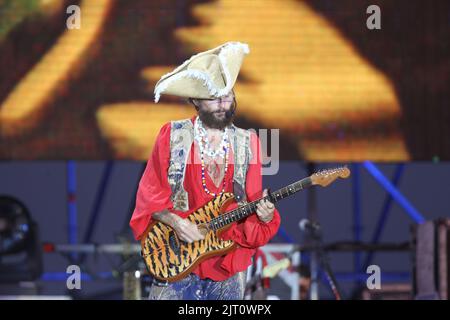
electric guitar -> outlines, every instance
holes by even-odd
[[[342,167],[318,172],[310,176],[289,185],[274,192],[270,192],[267,196],[245,204],[227,212],[226,208],[234,201],[234,193],[224,193],[211,200],[187,216],[192,223],[196,224],[200,232],[204,235],[204,239],[191,243],[187,243],[179,239],[174,229],[164,223],[157,221],[151,223],[144,233],[141,239],[141,253],[150,274],[155,278],[161,281],[174,282],[186,277],[200,262],[212,256],[223,255],[236,248],[236,243],[231,240],[223,240],[220,234],[230,227],[232,223],[243,219],[256,212],[256,205],[262,198],[274,203],[310,186],[319,185],[326,187],[338,178],[348,178],[351,171],[346,167]]]

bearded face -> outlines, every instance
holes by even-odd
[[[203,124],[210,128],[222,130],[233,122],[234,117],[234,113],[232,109],[234,100],[234,95],[235,94],[231,93],[226,96],[216,99],[208,99],[196,100],[196,104],[198,107],[198,113],[199,117]]]

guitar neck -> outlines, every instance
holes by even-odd
[[[260,200],[266,199],[273,203],[275,203],[301,190],[311,186],[313,184],[311,177],[307,177],[271,193],[266,196],[241,206],[233,210],[223,214],[218,217],[212,219],[209,223],[209,227],[214,230],[220,229],[236,221],[243,219],[252,214],[256,212],[257,207],[256,207]]]

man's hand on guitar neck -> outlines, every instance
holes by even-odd
[[[168,225],[174,229],[180,239],[181,240],[186,242],[191,243],[195,241],[202,240],[204,237],[199,231],[196,225],[188,220],[184,219],[179,216],[175,214],[170,212],[166,208],[166,210],[160,212],[156,212],[153,214],[153,218]]]
[[[267,223],[271,221],[273,219],[274,215],[274,211],[275,207],[273,203],[268,200],[261,200],[257,205],[257,210],[256,212],[258,217],[262,222]],[[263,197],[266,197],[268,194],[268,190],[264,189],[263,193]]]

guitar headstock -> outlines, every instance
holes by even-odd
[[[342,178],[344,179],[349,177],[350,175],[350,171],[347,166],[343,167],[323,170],[318,172],[311,175],[311,178],[313,185],[320,185],[323,187],[327,186],[337,179],[338,178]]]
[[[278,273],[284,269],[288,268],[290,265],[290,259],[286,258],[265,267],[264,268],[262,273],[264,278],[274,278]]]

